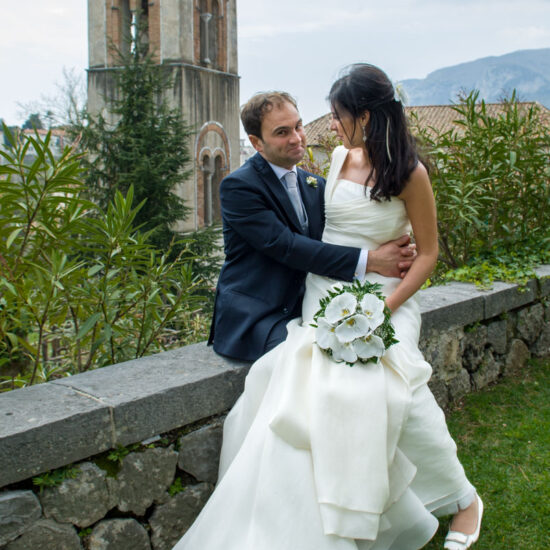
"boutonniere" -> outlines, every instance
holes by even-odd
[[[318,179],[313,176],[308,176],[306,179],[306,183],[310,186],[314,188],[317,188],[318,184]]]

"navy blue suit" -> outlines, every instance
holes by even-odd
[[[243,360],[255,360],[285,338],[284,325],[291,319],[301,315],[301,306],[305,288],[305,275],[310,272],[346,281],[353,279],[361,249],[328,244],[320,242],[324,226],[324,180],[316,176],[317,187],[307,184],[306,178],[313,175],[298,168],[298,184],[309,223],[308,234],[303,232],[287,191],[263,157],[258,152],[242,166],[223,180],[220,187],[220,194],[223,226],[225,261],[220,273],[216,292],[215,307],[209,342],[219,354]]]

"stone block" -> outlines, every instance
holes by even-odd
[[[107,405],[66,387],[47,383],[0,394],[0,465],[0,487],[83,459],[108,449],[112,446],[110,413]]]
[[[442,409],[446,409],[449,404],[449,394],[448,389],[446,383],[442,380],[432,378],[428,383],[428,385],[436,400],[438,404]]]
[[[490,319],[510,310],[518,308],[531,303],[535,301],[538,293],[537,284],[535,280],[531,280],[524,286],[495,281],[491,289],[484,291],[485,307],[484,319]]]
[[[179,441],[179,448],[178,467],[194,476],[197,480],[209,482],[215,484],[217,480],[219,461],[223,432],[223,423],[219,421],[216,423],[182,436]]]
[[[149,537],[145,528],[139,522],[134,519],[109,519],[100,522],[93,528],[92,532],[87,541],[87,550],[150,550],[151,548]]]
[[[544,309],[542,303],[538,303],[521,310],[517,312],[517,324],[516,326],[518,335],[526,342],[528,346],[532,345],[537,339],[543,326],[544,318]]]
[[[157,499],[161,498],[174,480],[178,453],[171,448],[164,448],[147,449],[142,452],[133,452],[124,457],[121,468],[115,478],[107,478],[108,485],[120,511],[125,512],[130,511],[139,516],[144,515],[148,507]]]
[[[185,533],[196,518],[208,499],[213,489],[212,485],[205,483],[195,485],[186,487],[184,491],[177,494],[166,503],[162,505],[157,505],[149,521],[151,529],[151,539],[154,550],[170,550]]]
[[[93,396],[113,409],[115,444],[127,445],[222,412],[230,408],[242,392],[245,377],[250,365],[224,358],[218,355],[204,343],[200,343],[134,360],[56,381],[55,384],[64,385]]]
[[[501,366],[495,359],[491,350],[485,350],[483,358],[479,368],[472,375],[472,382],[474,389],[478,390],[497,380],[501,371]]]
[[[451,283],[444,286],[437,286],[422,290],[417,293],[417,299],[419,303],[422,316],[422,329],[423,333],[433,328],[440,330],[459,325],[469,325],[484,319],[484,294],[473,285],[461,283]]]
[[[36,522],[18,538],[6,546],[3,550],[82,550],[82,545],[79,537],[74,527],[66,524],[59,524],[51,520],[40,519]]]
[[[507,325],[506,320],[498,320],[492,322],[488,324],[487,329],[487,342],[492,348],[495,353],[502,354],[506,353],[507,345]]]
[[[465,369],[461,369],[461,371],[453,378],[447,381],[447,384],[449,389],[450,401],[453,402],[457,401],[465,395],[471,391],[471,386],[470,377],[468,373]]]
[[[464,337],[464,333],[461,327],[456,327],[442,332],[434,330],[431,331],[421,339],[421,349],[426,359],[432,366],[435,378],[443,380],[448,380],[454,377],[462,368],[462,362],[460,352],[460,341]]]
[[[550,322],[546,321],[544,324],[542,329],[536,342],[531,348],[532,352],[535,357],[546,357],[550,356]]]
[[[535,269],[535,273],[538,279],[539,296],[544,297],[550,295],[550,265],[543,265]]]
[[[31,491],[15,490],[17,491],[8,491],[0,493],[0,547],[15,539],[36,521],[41,517],[41,506],[35,494]]]
[[[116,504],[110,494],[108,489],[106,473],[93,463],[88,462],[78,465],[79,472],[75,478],[64,480],[60,485],[44,489],[40,497],[45,517],[54,519],[61,523],[72,523],[82,528],[90,526],[102,518]]]
[[[517,321],[517,311],[509,311],[505,316],[506,325],[507,343],[511,342],[517,335],[517,327],[516,329]]]
[[[462,356],[462,366],[469,372],[475,372],[483,360],[485,348],[487,343],[487,336],[488,330],[486,325],[475,325],[475,326],[464,332],[464,337],[461,342]]]
[[[520,373],[525,367],[530,355],[529,349],[523,341],[519,339],[514,339],[511,343],[508,353],[505,360],[504,371],[504,375],[512,375]]]

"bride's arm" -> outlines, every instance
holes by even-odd
[[[405,202],[407,213],[411,223],[416,244],[417,256],[408,272],[396,289],[387,299],[386,303],[391,311],[394,311],[417,291],[427,279],[436,265],[438,254],[437,225],[435,201],[427,170],[420,162],[412,173],[403,191],[399,197]]]

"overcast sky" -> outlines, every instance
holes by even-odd
[[[241,103],[258,90],[285,89],[297,97],[304,121],[308,122],[328,111],[326,97],[331,83],[346,64],[365,61],[381,66],[395,82],[408,78],[422,78],[435,69],[492,55],[499,55],[522,49],[550,47],[550,0],[375,0],[237,0],[239,47],[239,73],[241,77]],[[56,82],[62,81],[62,67],[75,68],[83,72],[87,64],[87,0],[0,0],[0,117],[10,124],[22,124],[17,104],[39,99],[42,94],[53,95]]]

